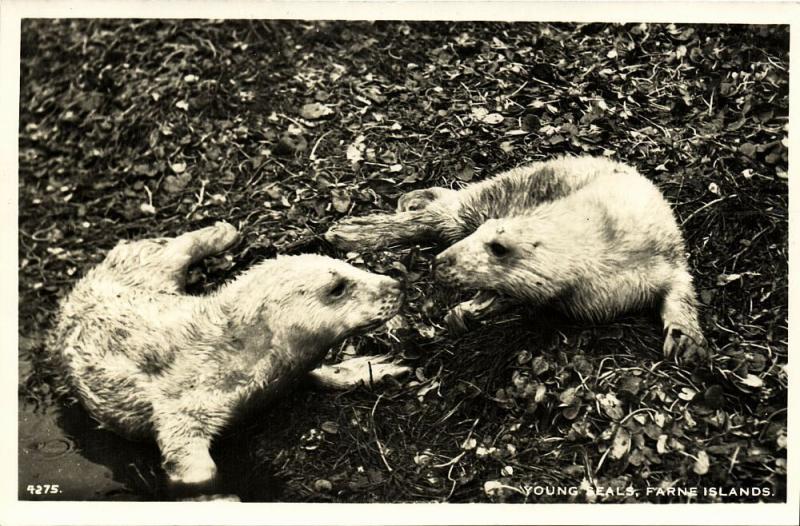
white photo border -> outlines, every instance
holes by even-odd
[[[20,66],[20,21],[24,18],[261,18],[284,19],[552,21],[577,22],[636,22],[790,24],[790,123],[798,121],[797,81],[799,4],[795,2],[690,2],[452,1],[238,0],[191,0],[75,1],[53,0],[0,0],[0,127],[0,170],[3,255],[2,287],[8,300],[2,303],[0,314],[5,321],[2,333],[4,353],[0,367],[4,406],[0,439],[0,463],[6,476],[0,477],[0,525],[241,524],[314,524],[323,525],[346,524],[650,524],[797,524],[800,507],[800,460],[796,444],[787,450],[787,503],[763,504],[451,504],[429,503],[418,504],[194,503],[38,502],[17,500],[17,410],[17,364],[17,302],[18,280],[17,267],[19,78]],[[795,223],[800,211],[795,177],[790,177],[789,312],[798,309],[798,293],[791,260],[797,260],[800,234]],[[798,395],[795,378],[789,378],[788,435],[791,443],[798,444]],[[793,132],[790,136],[789,167],[798,164],[797,140]],[[789,322],[789,347],[797,347],[799,325]],[[797,357],[800,350],[788,352]]]

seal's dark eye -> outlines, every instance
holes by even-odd
[[[335,285],[329,290],[329,295],[334,298],[338,298],[344,295],[347,288],[347,284],[345,280],[342,279],[337,281]]]
[[[505,256],[509,253],[509,249],[504,245],[498,242],[492,242],[488,244],[488,248],[492,255],[496,257],[501,258]]]

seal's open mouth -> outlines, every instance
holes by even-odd
[[[366,333],[371,332],[381,327],[387,323],[396,313],[384,318],[377,318],[373,320],[367,322],[349,331],[348,332],[348,336],[356,334]]]
[[[369,322],[356,329],[357,332],[370,332],[380,327],[386,323],[390,317],[385,319],[377,319]]]

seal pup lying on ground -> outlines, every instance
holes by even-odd
[[[506,303],[497,294],[536,305],[550,304],[571,316],[596,321],[607,320],[627,311],[659,303],[665,332],[663,351],[667,357],[675,350],[694,354],[706,346],[698,320],[695,294],[685,258],[684,240],[672,211],[659,190],[632,167],[603,157],[564,157],[518,167],[458,191],[440,188],[413,191],[400,198],[396,214],[376,214],[342,221],[327,231],[326,240],[346,249],[364,249],[424,238],[438,238],[453,245],[435,258],[435,275],[440,281],[480,290],[474,298],[451,310],[447,318],[452,325],[463,325],[463,316],[477,318],[502,309]]]
[[[286,256],[260,263],[211,294],[202,297],[183,294],[187,267],[206,256],[223,250],[235,242],[239,233],[227,222],[172,238],[150,239],[120,243],[74,287],[61,306],[58,321],[49,345],[67,380],[87,409],[102,425],[130,438],[155,437],[161,452],[163,467],[173,485],[212,485],[217,469],[208,451],[213,438],[247,407],[283,391],[289,384],[318,365],[330,347],[350,335],[375,327],[396,315],[403,298],[399,282],[387,277],[369,273],[343,262],[319,255]],[[406,368],[376,357],[363,357],[310,372],[317,384],[343,388],[364,380],[405,373]]]

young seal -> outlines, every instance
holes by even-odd
[[[453,326],[463,325],[463,317],[481,317],[504,308],[502,295],[536,305],[549,304],[574,317],[597,321],[608,320],[623,312],[659,302],[665,333],[663,351],[666,356],[677,350],[689,354],[700,352],[705,343],[698,321],[695,293],[684,255],[684,241],[672,211],[658,189],[632,167],[601,157],[564,157],[518,167],[458,191],[440,188],[413,191],[400,198],[396,214],[377,214],[342,221],[327,232],[326,239],[342,248],[355,249],[380,246],[427,237],[439,238],[454,244],[435,259],[435,275],[440,281],[481,290],[475,298],[452,309],[447,318]]]
[[[208,451],[213,438],[240,413],[257,402],[283,391],[289,384],[318,365],[330,347],[350,335],[375,327],[396,315],[403,299],[399,283],[388,277],[368,273],[343,262],[318,255],[286,256],[260,263],[206,297],[182,294],[188,265],[208,255],[222,251],[236,241],[239,233],[228,223],[219,224],[176,237],[123,242],[110,251],[105,260],[86,274],[62,303],[57,323],[48,346],[83,405],[102,425],[130,438],[156,437],[165,470],[172,485],[206,486],[213,482],[217,469]],[[375,357],[364,357],[312,371],[313,380],[325,386],[344,387],[373,378],[404,373],[406,368]]]

